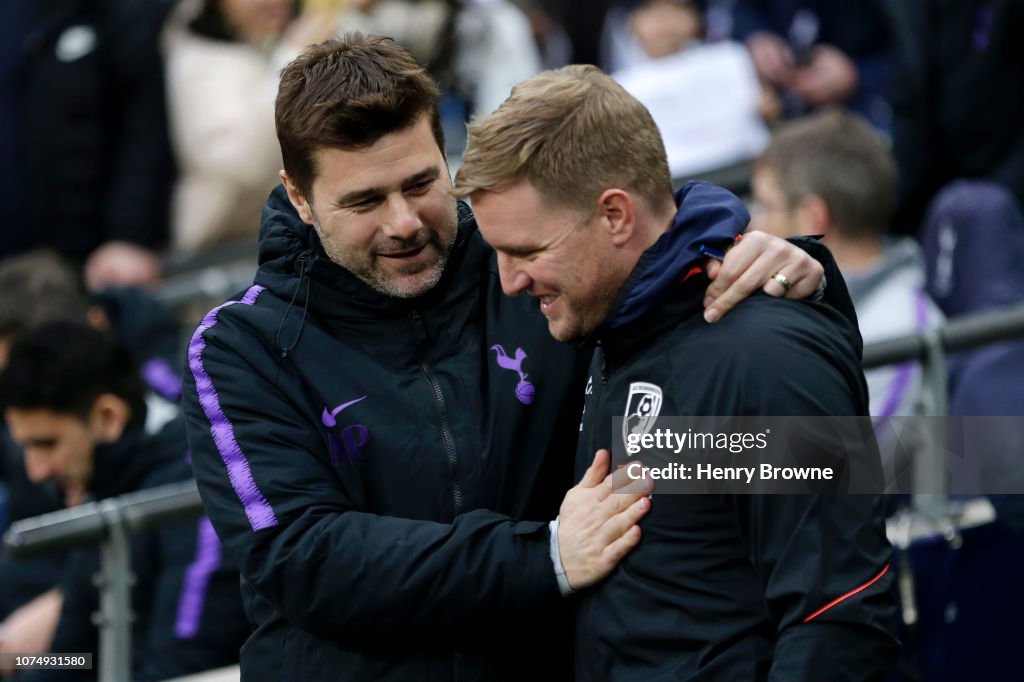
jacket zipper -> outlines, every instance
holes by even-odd
[[[453,501],[455,516],[462,512],[464,504],[461,487],[458,481],[458,465],[456,449],[448,418],[446,402],[439,382],[427,362],[420,362],[420,368],[428,382],[434,395],[440,421],[442,441],[446,452],[449,470],[452,480],[452,489]],[[421,314],[417,311],[412,314],[416,333],[422,343],[427,341],[425,325]],[[461,677],[461,670],[463,666],[463,654],[460,650],[456,650],[453,655],[453,682],[458,682]]]
[[[607,361],[607,354],[600,341],[597,344],[601,357],[601,367],[600,371],[601,377],[601,384],[606,385],[608,380]]]
[[[452,490],[454,509],[456,515],[460,514],[464,506],[463,495],[458,479],[458,465],[456,449],[448,417],[446,404],[440,384],[432,370],[426,362],[420,362],[420,368],[431,387],[438,411],[440,423],[442,440],[447,457],[449,471],[452,478]],[[425,340],[426,335],[422,317],[417,311],[413,316],[417,332]]]

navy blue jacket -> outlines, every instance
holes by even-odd
[[[895,660],[895,604],[891,595],[890,550],[879,496],[759,495],[658,495],[656,486],[650,513],[642,520],[643,540],[603,584],[583,594],[577,617],[577,680],[726,680],[831,681],[879,679]],[[859,362],[862,343],[853,317],[820,303],[784,301],[761,295],[750,298],[717,324],[708,326],[701,317],[705,276],[683,278],[699,260],[698,245],[726,241],[743,231],[748,219],[741,202],[723,189],[691,182],[678,193],[679,209],[674,226],[642,256],[606,322],[595,332],[599,345],[593,361],[577,460],[579,474],[596,448],[609,447],[613,416],[626,414],[631,382],[653,383],[663,390],[662,416],[801,415],[867,415],[867,392]],[[828,280],[832,295],[842,298],[846,286],[834,271]]]
[[[569,485],[582,395],[578,389],[587,362],[576,349],[553,340],[533,300],[503,296],[493,255],[463,205],[456,244],[440,284],[419,299],[398,299],[379,294],[328,259],[312,227],[299,220],[280,186],[267,201],[260,239],[260,268],[253,286],[240,297],[208,313],[189,345],[184,400],[193,464],[206,508],[229,553],[240,562],[247,612],[256,630],[241,652],[244,680],[480,680],[565,679],[571,657],[570,622],[553,573],[547,527]]]

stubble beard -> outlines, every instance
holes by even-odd
[[[405,299],[415,298],[425,294],[437,286],[443,275],[457,236],[457,223],[450,231],[451,237],[443,242],[443,235],[438,231],[428,229],[430,235],[424,244],[424,249],[432,246],[438,250],[438,256],[434,263],[425,268],[420,272],[405,276],[388,274],[375,263],[382,256],[373,255],[359,264],[346,257],[344,249],[337,247],[331,238],[320,226],[318,219],[314,226],[326,253],[332,262],[346,270],[373,290],[390,297]]]

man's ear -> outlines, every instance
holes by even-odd
[[[616,246],[622,246],[629,242],[632,238],[636,229],[636,207],[630,194],[623,189],[611,188],[604,191],[598,199],[597,206],[598,215],[612,239],[612,243]]]
[[[101,306],[97,305],[91,305],[87,312],[87,323],[94,328],[102,332],[106,332],[110,330],[111,325],[109,317]]]
[[[827,204],[823,198],[815,194],[811,194],[802,200],[797,208],[796,215],[800,235],[823,235],[829,233],[831,224],[831,215]]]
[[[302,194],[297,188],[284,170],[280,170],[279,175],[287,193],[289,199],[301,219],[306,223],[312,225],[315,221],[313,211],[311,207]]]
[[[113,443],[121,438],[131,418],[131,408],[125,400],[111,393],[104,393],[99,396],[94,403],[89,416],[89,422],[94,438],[103,443]]]

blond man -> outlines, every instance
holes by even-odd
[[[541,74],[521,84],[494,114],[471,125],[465,161],[456,178],[457,193],[471,197],[481,232],[496,251],[505,294],[537,297],[552,335],[561,341],[595,341],[578,448],[577,474],[595,449],[611,447],[614,415],[635,419],[639,429],[661,415],[865,415],[867,389],[859,366],[860,340],[840,276],[832,271],[829,288],[847,314],[827,306],[755,295],[718,324],[707,326],[700,317],[707,282],[702,253],[724,248],[745,230],[749,217],[741,202],[727,191],[705,183],[690,183],[673,195],[663,144],[647,110],[594,67],[572,66]],[[602,583],[581,593],[577,613],[576,680],[860,680],[880,678],[889,667],[896,650],[895,609],[881,501],[877,496],[762,495],[657,495],[648,514],[640,523],[644,539]],[[775,280],[785,288],[785,269]]]

